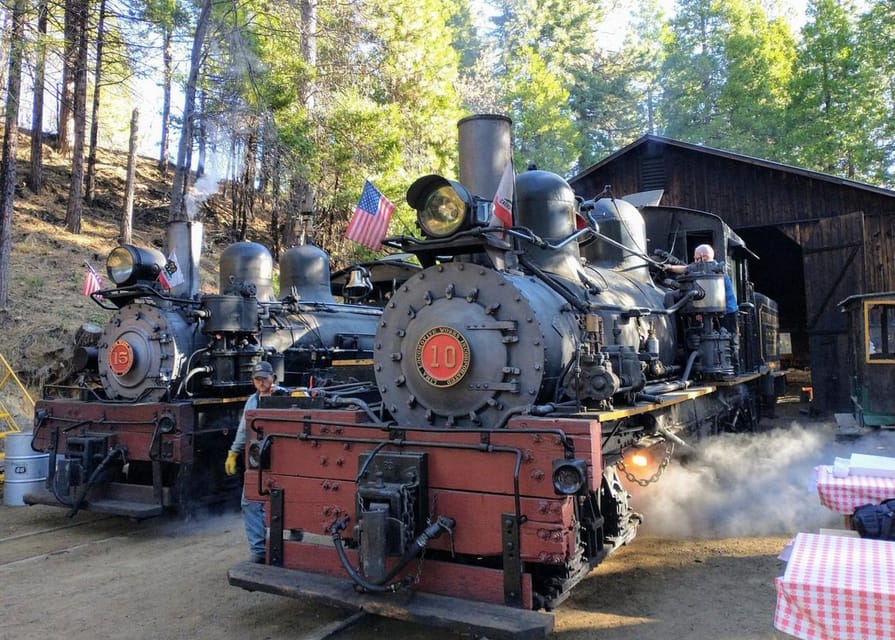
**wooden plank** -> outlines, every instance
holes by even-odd
[[[412,574],[417,581],[412,588],[414,592],[453,597],[460,600],[503,606],[505,602],[504,587],[504,572],[500,569],[448,561],[436,560],[427,555],[421,568],[414,560],[398,577],[402,578]],[[317,575],[324,575],[341,580],[347,580],[345,569],[331,541],[318,537],[318,542],[284,541],[284,567]],[[533,608],[534,598],[531,573],[522,573],[522,608]],[[361,566],[357,550],[349,548],[345,550],[350,566],[355,567]],[[393,561],[386,564],[391,569]]]
[[[417,592],[402,592],[390,594],[378,594],[358,593],[350,580],[247,562],[243,562],[232,567],[228,572],[229,584],[251,591],[257,591],[315,602],[329,606],[360,611],[428,626],[448,629],[457,633],[511,640],[537,640],[546,638],[553,628],[553,616],[545,613],[490,604],[485,604],[449,597]]]

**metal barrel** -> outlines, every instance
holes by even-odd
[[[7,433],[5,439],[6,446],[4,494],[4,506],[25,506],[24,496],[29,493],[45,493],[45,485],[48,469],[48,454],[34,451],[31,447],[32,432],[18,432],[16,433]]]

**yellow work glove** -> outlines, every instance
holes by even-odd
[[[227,457],[225,461],[225,473],[230,476],[235,475],[237,471],[237,461],[238,453],[234,451],[228,451]]]

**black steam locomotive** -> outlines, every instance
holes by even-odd
[[[225,475],[223,466],[245,399],[252,391],[252,368],[260,359],[271,362],[281,384],[305,388],[340,386],[344,392],[372,379],[373,338],[382,311],[379,307],[339,302],[332,296],[328,255],[310,243],[286,250],[280,261],[280,296],[273,296],[273,260],[263,245],[241,241],[221,253],[218,294],[199,295],[198,269],[202,230],[199,223],[181,222],[168,227],[168,257],[156,250],[124,245],[111,250],[106,267],[114,286],[91,295],[97,303],[113,312],[96,344],[81,347],[73,359],[83,370],[77,387],[48,386],[35,408],[33,448],[51,455],[45,492],[26,494],[25,502],[67,506],[72,514],[81,509],[140,518],[155,516],[168,509],[189,513],[202,504],[238,501],[242,482]],[[345,297],[368,295],[374,290],[366,278],[344,289]],[[158,276],[173,263],[183,277],[168,290]]]
[[[388,244],[417,257],[423,269],[403,282],[385,302],[372,347],[376,383],[349,396],[324,389],[305,398],[274,398],[246,416],[257,438],[247,446],[246,494],[266,503],[270,531],[265,565],[243,563],[230,568],[230,583],[248,589],[301,597],[490,636],[539,637],[552,627],[551,617],[531,610],[552,609],[611,551],[633,539],[642,517],[631,506],[625,483],[654,481],[675,450],[716,432],[755,430],[761,413],[771,409],[779,388],[776,303],[753,291],[747,272],[749,252],[740,238],[715,215],[658,205],[643,193],[628,200],[606,195],[591,199],[578,198],[563,178],[547,171],[529,170],[516,175],[512,227],[492,226],[492,203],[509,154],[509,123],[502,117],[475,117],[460,122],[460,182],[433,175],[419,179],[407,192],[424,238],[394,237]],[[687,261],[696,245],[713,245],[717,260],[671,274],[668,264]],[[724,326],[726,276],[739,302],[735,329]]]

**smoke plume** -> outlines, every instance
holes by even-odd
[[[819,423],[806,428],[794,422],[791,426],[757,434],[729,434],[696,442],[697,454],[682,464],[675,456],[657,483],[643,487],[624,481],[632,496],[632,507],[644,516],[641,532],[670,537],[686,538],[729,537],[752,535],[792,535],[800,531],[815,532],[821,527],[842,528],[843,516],[820,505],[815,483],[815,466],[832,465],[835,457],[849,458],[852,453],[871,453],[875,455],[894,456],[895,450],[885,432],[855,440],[836,442],[835,423]],[[650,473],[640,473],[640,477],[649,477]]]

